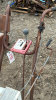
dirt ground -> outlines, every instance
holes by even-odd
[[[56,41],[55,43],[56,39],[56,12],[55,12],[49,17],[45,17],[44,21],[45,23],[45,29],[43,33],[42,40],[42,41],[39,57],[36,68],[36,73],[38,74],[44,63],[50,52],[50,51],[46,49],[46,44],[51,37],[52,41],[50,45],[49,45],[53,50],[52,56],[50,58],[41,74],[41,78],[37,80],[37,81],[34,87],[34,96],[33,94],[34,99],[32,100],[56,100]],[[29,30],[28,39],[32,41],[32,44],[29,50],[29,51],[33,50],[35,44],[36,38],[38,32],[38,28],[41,16],[38,16],[26,14],[21,13],[11,12],[10,23],[10,33],[8,33],[9,37],[10,46],[8,47],[12,47],[14,43],[15,43],[18,38],[25,38],[23,34],[23,29],[27,28]],[[2,65],[2,67],[0,75],[0,85],[1,87],[5,87],[7,86],[15,89],[20,91],[22,88],[22,82],[23,76],[22,78],[23,74],[22,72],[23,70],[23,56],[22,54],[14,53],[13,52],[15,59],[15,60],[11,65],[7,56],[7,54],[8,50],[6,50],[4,54]],[[33,55],[28,55],[30,56],[26,56],[25,61],[25,85],[28,80],[31,74],[32,70],[33,59]],[[9,0],[4,0],[4,1],[2,4],[0,0],[0,15],[4,15],[6,13],[7,1]],[[29,83],[25,89],[25,96],[26,94],[29,89],[31,85],[31,82],[29,82]],[[27,99],[27,100],[31,100],[29,98],[30,94]]]

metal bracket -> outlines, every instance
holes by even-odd
[[[44,27],[43,26],[43,22],[41,22],[41,25],[37,28],[40,29],[40,33],[46,28]]]

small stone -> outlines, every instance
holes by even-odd
[[[37,18],[33,19],[36,20],[36,19]]]
[[[42,57],[41,54],[40,57]]]
[[[52,95],[52,90],[51,93]]]
[[[54,65],[55,67],[55,64]]]
[[[49,85],[49,83],[46,84]]]
[[[47,40],[47,35],[46,38]]]
[[[23,20],[23,18],[20,19]]]

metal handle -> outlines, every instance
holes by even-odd
[[[11,1],[8,1],[8,5],[11,5]]]
[[[23,32],[24,36],[25,34],[26,44],[27,42],[27,35],[29,32],[29,30],[28,29],[24,29]]]
[[[49,40],[46,45],[48,47],[52,40],[53,39],[49,39]]]
[[[56,7],[54,7],[50,9],[53,11],[56,11]]]
[[[24,29],[23,32],[24,35],[26,35],[30,32],[29,31],[28,29]]]

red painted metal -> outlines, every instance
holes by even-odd
[[[10,50],[11,51],[19,53],[24,54],[28,51],[28,50],[30,46],[32,43],[32,41],[31,40],[27,40],[28,46],[27,44],[26,48],[21,50],[17,49],[14,48],[15,44]]]
[[[25,56],[24,54],[23,65],[23,82],[22,87],[24,87],[24,71],[25,67],[24,69],[25,65]],[[24,90],[23,88],[22,95],[22,100],[24,100]]]

